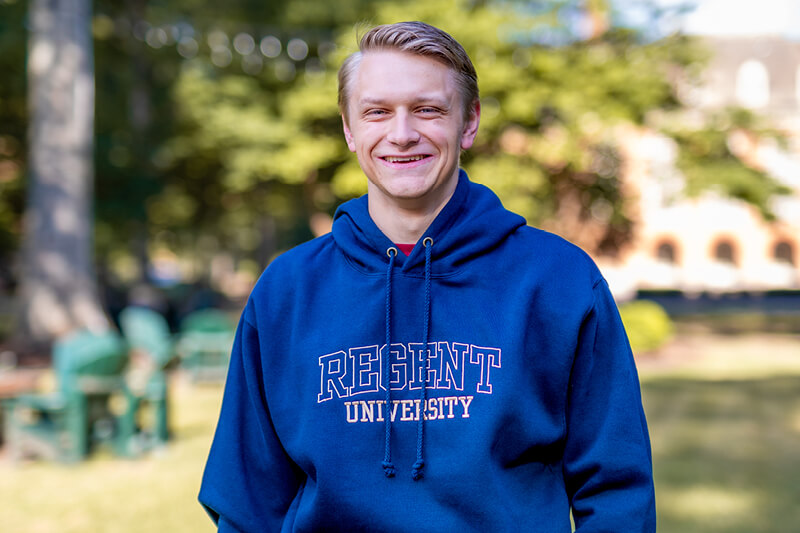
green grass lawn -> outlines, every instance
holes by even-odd
[[[747,336],[697,337],[662,355],[668,361],[644,360],[640,365],[644,402],[652,439],[660,533],[744,533],[797,531],[800,527],[800,375],[800,338],[796,336],[746,335]]]
[[[695,334],[680,337],[663,354],[641,358],[640,369],[644,399],[653,445],[660,533],[786,532],[800,528],[800,398],[800,338],[774,335],[714,336]],[[16,466],[0,459],[0,531],[12,533],[68,533],[211,532],[214,528],[195,499],[219,407],[222,387],[193,387],[177,379],[172,388],[172,410],[175,439],[165,451],[139,460],[117,460],[102,451],[80,465],[65,466],[42,462],[26,462]]]

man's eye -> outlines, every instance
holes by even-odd
[[[368,116],[378,116],[382,115],[386,113],[384,110],[380,109],[369,109],[371,110],[367,110],[365,114]]]

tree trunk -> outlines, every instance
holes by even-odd
[[[93,157],[94,79],[90,0],[31,0],[28,70],[28,97],[31,121],[29,133],[30,150],[28,192],[25,220],[17,332],[28,343],[42,344],[75,329],[103,330],[109,325],[99,300],[93,263]]]

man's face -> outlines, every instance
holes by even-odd
[[[368,178],[369,203],[390,204],[408,209],[432,211],[442,207],[456,187],[460,151],[471,147],[477,132],[480,108],[477,102],[466,121],[463,115],[463,107],[453,71],[435,60],[403,52],[386,50],[366,52],[352,79],[344,130],[349,149],[357,155],[360,166]]]

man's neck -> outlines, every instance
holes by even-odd
[[[388,202],[378,195],[368,195],[368,208],[371,218],[382,232],[394,243],[405,243],[409,244],[416,243],[422,236],[430,225],[452,196],[452,191],[448,196],[436,204],[432,205],[418,204],[410,202],[406,205],[400,205],[395,202]]]

